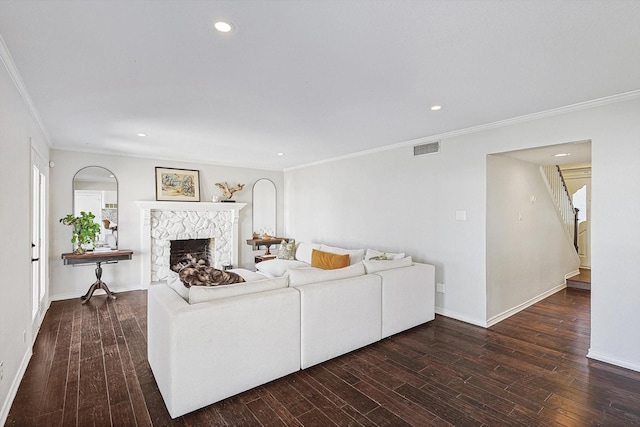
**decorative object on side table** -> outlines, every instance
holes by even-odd
[[[178,169],[172,168],[156,167],[156,200],[161,201],[189,201],[200,202],[200,197],[199,170]]]
[[[100,225],[94,221],[95,217],[94,213],[81,211],[78,217],[69,214],[59,220],[60,223],[74,227],[73,228],[73,234],[71,240],[72,243],[77,243],[77,247],[74,252],[76,254],[84,254],[85,250],[82,246],[86,244],[95,246],[96,240],[96,236],[100,231]]]
[[[215,185],[221,189],[226,200],[221,200],[221,202],[234,202],[236,201],[230,199],[232,198],[234,193],[243,189],[244,188],[244,184],[238,184],[235,186],[230,188],[226,182],[222,183],[216,183]]]

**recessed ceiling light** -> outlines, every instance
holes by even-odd
[[[214,27],[220,32],[225,33],[231,32],[233,30],[233,26],[231,23],[223,21],[218,21],[214,23]]]
[[[443,107],[439,105],[435,105],[430,108],[433,111],[437,111],[441,109]]]
[[[569,153],[557,153],[559,154],[555,154],[554,157],[564,157],[572,155]]]
[[[137,135],[140,137],[145,137],[148,135],[144,133],[138,133]]]
[[[284,156],[284,153],[282,152],[280,152],[276,154],[279,156]]]

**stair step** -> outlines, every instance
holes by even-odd
[[[571,280],[572,279],[567,279],[566,283],[568,288],[579,289],[587,290],[591,290],[591,284],[590,282]]]

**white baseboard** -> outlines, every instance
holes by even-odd
[[[640,372],[640,365],[639,363],[626,360],[611,356],[601,353],[589,349],[587,356],[588,358],[596,360],[610,364]]]
[[[565,281],[570,278],[572,277],[580,274],[580,270],[578,269],[566,274],[565,277]]]
[[[82,296],[86,293],[86,291],[79,293],[75,292],[58,294],[52,295],[50,296],[51,301],[55,301],[80,298]],[[110,290],[115,293],[131,291],[145,289],[140,285],[130,287],[120,287],[114,288],[110,286],[109,287]],[[94,292],[94,295],[104,295],[105,293],[103,290],[99,289]]]
[[[32,347],[28,347],[28,348],[23,358],[16,376],[15,376],[13,380],[6,399],[5,400],[2,405],[2,408],[0,412],[0,426],[4,426],[6,422],[10,409],[15,398],[20,384],[23,378],[27,368],[29,362],[32,355]]]
[[[482,327],[487,327],[485,322],[481,320],[477,319],[458,313],[454,311],[445,309],[440,307],[435,307],[435,313],[451,318]]]
[[[565,282],[537,296],[514,307],[488,319],[486,323],[488,328],[511,316],[529,307],[553,294],[567,287]]]

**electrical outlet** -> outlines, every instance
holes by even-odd
[[[445,284],[441,283],[437,283],[436,286],[436,292],[441,293],[446,293],[446,289]]]
[[[0,362],[0,381],[2,381],[3,377],[3,363],[5,362],[1,361]]]

